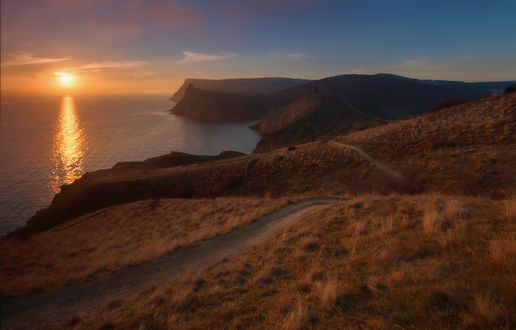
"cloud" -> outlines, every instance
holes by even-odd
[[[442,64],[432,61],[429,60],[425,58],[420,58],[416,59],[408,59],[403,62],[400,66],[400,69],[405,70],[423,72],[433,71],[432,72],[445,70],[445,68]]]
[[[145,61],[137,60],[121,60],[119,61],[98,61],[89,63],[81,66],[69,68],[64,68],[59,71],[54,72],[54,75],[59,76],[70,73],[77,74],[83,74],[93,72],[100,72],[106,69],[113,69],[122,70],[138,68],[148,65],[149,63]],[[142,70],[134,72],[133,77],[141,78],[150,76],[155,73],[151,71]]]
[[[149,77],[155,75],[155,72],[148,70],[145,70],[134,73],[133,76],[136,78],[144,78]]]
[[[13,54],[6,55],[6,60],[2,62],[1,66],[19,66],[28,65],[45,64],[66,61],[70,59],[69,57],[64,58],[50,58],[36,57],[29,53]]]
[[[99,61],[95,62],[89,63],[80,67],[76,68],[76,71],[99,70],[104,69],[123,69],[139,67],[143,66],[148,63],[144,61]]]
[[[287,55],[288,58],[294,60],[304,59],[309,57],[309,55],[304,53],[291,53]]]
[[[200,62],[217,61],[225,59],[232,58],[237,56],[237,54],[231,52],[227,52],[215,54],[207,54],[199,53],[188,51],[184,51],[183,53],[184,57],[176,63],[179,64],[193,63]]]

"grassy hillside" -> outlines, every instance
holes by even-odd
[[[485,198],[457,197],[442,195],[403,196],[397,195],[385,196],[368,195],[310,214],[275,238],[205,270],[188,273],[161,287],[152,287],[129,299],[112,301],[99,310],[81,314],[62,324],[63,328],[71,327],[79,329],[104,328],[289,328],[428,328],[450,329],[463,328],[491,328],[510,329],[514,324],[516,278],[513,273],[516,266],[516,203],[514,199],[495,201]]]
[[[384,124],[383,120],[357,109],[352,105],[337,97],[330,97],[317,94],[309,94],[289,104],[285,108],[273,111],[252,127],[261,133],[263,137],[256,146],[254,153],[262,153],[286,146],[313,141],[323,136],[327,138]]]
[[[504,196],[516,186],[516,103],[516,95],[489,97],[406,120],[342,136],[338,140],[344,143],[358,146],[373,156],[405,171],[417,186],[425,186],[427,190],[458,194],[477,194],[497,197]]]
[[[515,327],[516,292],[516,92],[508,95],[488,97],[395,122],[265,152],[217,159],[180,154],[176,160],[170,155],[142,163],[121,165],[87,174],[61,191],[46,210],[39,211],[22,232],[0,242],[2,294],[24,294],[33,290],[53,288],[92,276],[101,281],[106,272],[133,264],[153,260],[170,251],[190,253],[186,248],[223,233],[230,237],[257,218],[294,200],[333,196],[348,198],[311,208],[290,219],[274,238],[252,241],[253,247],[235,251],[211,266],[182,273],[160,286],[149,284],[145,290],[128,290],[132,296],[104,301],[102,307],[80,313],[60,324],[60,328],[99,329],[156,328],[340,328],[511,329]],[[316,98],[305,102],[307,116],[293,121],[301,123],[315,113],[320,101]],[[352,114],[341,110],[328,113],[328,119]],[[225,251],[226,237],[222,236],[219,248]],[[213,256],[213,250],[208,246],[207,259]]]
[[[0,267],[1,295],[22,295],[35,290],[56,288],[68,283],[84,280],[88,277],[157,258],[166,253],[182,248],[198,244],[202,241],[227,232],[239,226],[245,225],[287,204],[288,199],[265,199],[221,198],[192,200],[176,199],[148,200],[125,204],[83,215],[50,230],[32,236],[26,239],[10,238],[0,241]]]
[[[76,216],[109,206],[150,198],[197,198],[233,195],[242,196],[287,196],[303,194],[307,195],[378,192],[387,193],[394,191],[405,193],[436,192],[447,194],[480,195],[499,198],[510,195],[515,188],[516,93],[505,96],[485,98],[474,102],[405,120],[336,137],[338,141],[360,147],[375,158],[391,166],[404,175],[402,180],[390,177],[352,150],[337,147],[323,140],[268,152],[185,166],[162,168],[124,168],[105,170],[87,174],[59,193],[48,208],[37,213],[30,221],[24,231],[29,232],[45,230]]]
[[[381,74],[373,76],[359,75],[343,75],[315,81],[307,85],[291,88],[290,93],[305,94],[284,107],[275,108],[258,123],[252,126],[264,136],[256,147],[255,152],[264,152],[290,144],[311,141],[322,136],[334,136],[382,124],[385,121],[391,121],[415,114],[420,114],[425,112],[447,100],[468,100],[487,95],[487,92],[469,84],[456,82],[447,84],[443,82],[424,81],[391,75]]]

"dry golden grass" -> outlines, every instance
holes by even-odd
[[[325,143],[325,139],[288,148],[279,149],[269,152],[185,166],[146,169],[138,168],[122,168],[98,171],[87,174],[63,190],[55,197],[51,206],[35,215],[24,230],[28,233],[48,229],[70,218],[105,207],[137,200],[157,197],[170,198],[200,198],[222,196],[262,196],[281,197],[303,194],[315,196],[325,196],[348,193],[353,194],[377,193],[381,194],[434,192],[443,194],[488,196],[494,198],[507,198],[514,194],[516,171],[516,93],[501,97],[490,97],[399,122],[384,125],[337,137],[338,141],[358,147],[403,175],[403,180],[392,178],[353,151]],[[507,212],[514,212],[514,206],[510,207]]]
[[[415,187],[420,187],[420,191],[432,191],[445,194],[481,195],[499,198],[511,197],[511,190],[514,189],[516,173],[516,94],[505,96],[493,96],[410,119],[345,135],[338,138],[340,142],[358,146],[374,157],[396,168],[406,175]]]
[[[61,326],[86,329],[99,328],[300,328],[422,328],[443,329],[490,328],[509,329],[515,326],[516,304],[515,249],[516,222],[508,217],[504,206],[511,202],[481,198],[434,195],[408,196],[398,195],[382,196],[368,195],[310,213],[273,239],[207,269],[186,274],[159,288],[154,287],[131,298],[111,303],[94,312],[80,315]],[[429,233],[424,219],[435,210],[439,225],[432,225]]]
[[[151,200],[135,202],[105,209],[78,217],[50,230],[33,235],[23,240],[16,237],[0,241],[0,269],[1,295],[20,295],[36,289],[47,289],[57,287],[71,281],[79,281],[93,275],[155,258],[179,248],[193,245],[203,240],[225,233],[238,226],[244,225],[288,203],[288,199],[273,199],[218,198],[211,200],[191,200],[173,199]]]

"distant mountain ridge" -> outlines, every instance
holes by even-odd
[[[457,81],[431,80],[422,80],[389,74],[381,73],[376,75],[345,74],[299,84],[299,80],[295,81],[295,86],[269,92],[257,93],[258,90],[264,91],[263,87],[264,79],[258,79],[258,84],[252,80],[243,80],[248,84],[239,89],[237,94],[227,90],[236,90],[239,79],[219,81],[215,80],[209,81],[209,88],[223,90],[223,92],[204,89],[194,84],[196,80],[186,80],[191,83],[184,89],[182,98],[170,112],[193,119],[215,122],[242,121],[261,120],[252,127],[262,134],[263,138],[256,147],[255,152],[263,152],[287,145],[310,141],[324,135],[340,134],[397,120],[405,117],[424,113],[444,102],[452,100],[461,101],[469,101],[484,97],[496,92],[501,93],[510,82],[486,82],[472,83]],[[279,85],[273,85],[273,90]],[[207,81],[202,79],[201,84]]]
[[[241,95],[250,95],[270,93],[276,91],[304,84],[309,82],[312,80],[275,77],[266,77],[262,78],[246,78],[224,79],[203,79],[187,78],[182,85],[174,94],[171,98],[172,101],[177,102],[181,101],[189,85],[194,85],[196,88],[208,91],[219,92]]]

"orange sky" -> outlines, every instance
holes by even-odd
[[[263,0],[257,1],[225,0],[1,0],[1,32],[1,92],[41,94],[71,92],[97,94],[132,94],[137,93],[172,94],[186,78],[286,77],[316,79],[345,73],[389,73],[424,79],[479,81],[516,80],[516,43],[510,41],[514,40],[516,2],[512,0],[486,1],[401,1]],[[74,75],[73,84],[67,87],[61,84],[55,72],[65,72]]]
[[[169,75],[160,76],[138,68],[118,68],[84,69],[67,66],[64,60],[60,62],[13,66],[3,66],[1,74],[3,93],[25,93],[29,91],[33,94],[60,94],[64,93],[89,94],[169,94],[181,84],[183,79]],[[60,76],[63,72],[70,75],[72,79],[70,83],[66,84],[61,81]]]

